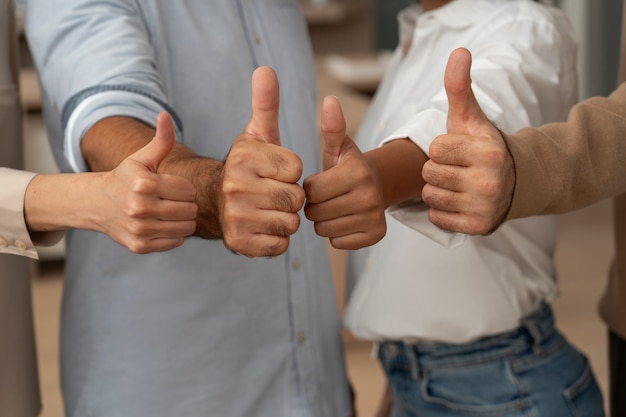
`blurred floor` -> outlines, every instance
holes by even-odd
[[[565,333],[568,338],[589,356],[604,393],[607,393],[606,330],[597,315],[597,303],[604,286],[609,263],[613,253],[611,227],[611,205],[606,201],[586,209],[559,217],[559,238],[556,255],[561,295],[554,304],[558,327]],[[43,405],[42,417],[63,417],[58,380],[58,321],[60,309],[63,264],[59,262],[46,262],[35,266],[34,297]],[[348,371],[356,392],[357,406],[360,417],[371,417],[380,398],[384,384],[383,377],[377,363],[370,356],[371,344],[357,341],[346,335],[346,347]],[[320,61],[318,61],[319,87],[320,98],[328,94],[336,94],[343,105],[348,125],[348,134],[353,135],[369,102],[369,97],[346,88],[325,75]],[[339,300],[343,299],[343,253],[331,250]]]

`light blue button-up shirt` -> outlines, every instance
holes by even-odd
[[[181,416],[242,417],[347,416],[351,414],[334,293],[324,240],[315,235],[312,225],[304,219],[286,254],[272,259],[249,259],[230,253],[221,242],[190,238],[179,250],[149,255],[134,255],[102,234],[74,230],[69,237],[62,319],[62,380],[67,416],[105,416],[110,417]],[[43,84],[45,115],[55,155],[63,170],[82,170],[85,166],[80,151],[80,137],[97,121],[114,114],[133,117],[153,125],[159,111],[168,110],[174,115],[179,140],[200,155],[222,159],[250,117],[250,77],[255,67],[266,64],[276,69],[281,85],[280,127],[283,146],[293,150],[304,160],[304,177],[318,169],[318,143],[315,111],[314,67],[306,28],[296,0],[115,0],[29,0],[27,7],[27,34]]]

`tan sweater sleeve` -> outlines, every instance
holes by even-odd
[[[503,135],[515,162],[516,182],[512,205],[507,219],[520,218],[534,215],[559,213],[574,210],[626,191],[626,83],[624,83],[607,98],[594,97],[584,101],[573,107],[566,122],[549,124],[536,129],[523,129],[512,135]]]

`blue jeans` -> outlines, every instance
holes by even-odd
[[[392,417],[440,417],[463,416],[507,417],[604,417],[603,398],[586,357],[569,344],[562,335],[556,331],[550,306],[544,305],[525,320],[519,328],[507,333],[486,338],[467,344],[427,344],[407,345],[401,342],[387,341],[380,344],[378,353],[392,392],[394,405]]]

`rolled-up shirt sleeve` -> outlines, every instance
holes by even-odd
[[[472,48],[473,58],[471,73],[473,91],[484,112],[491,121],[503,130],[510,132],[526,126],[534,126],[550,122],[564,120],[570,107],[577,100],[575,61],[563,62],[560,57],[551,55],[552,48],[545,48],[547,43],[558,43],[575,57],[575,46],[563,41],[553,27],[532,22],[516,22],[516,30],[497,30],[489,36],[502,36],[501,42],[490,43]],[[428,156],[431,142],[438,136],[447,133],[446,129],[448,105],[445,90],[441,89],[430,101],[430,107],[416,113],[401,126],[381,141],[381,146],[393,140],[409,138]],[[464,241],[464,235],[445,232],[438,229],[428,219],[428,208],[420,199],[390,207],[387,212],[399,221],[446,246],[456,246]],[[533,31],[541,31],[543,36],[537,36]]]
[[[167,103],[156,67],[154,52],[138,5],[131,1],[108,2],[104,12],[102,2],[90,0],[81,1],[47,0],[27,2],[26,15],[26,32],[50,109],[58,118],[63,134],[63,151],[65,159],[73,171],[86,171],[87,167],[80,149],[80,143],[85,133],[97,122],[107,117],[124,116],[135,118],[154,127],[159,111],[167,111],[173,116],[178,138],[181,133],[181,122]]]

